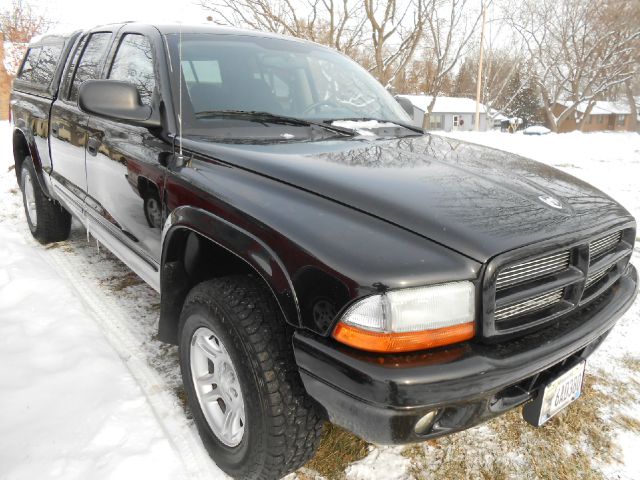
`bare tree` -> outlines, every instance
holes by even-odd
[[[390,86],[396,77],[411,61],[422,38],[427,16],[426,0],[411,0],[403,6],[399,6],[397,0],[364,0],[364,6],[373,48],[373,64],[370,70],[384,86]]]
[[[33,36],[46,30],[50,24],[44,16],[34,11],[28,3],[20,0],[13,0],[12,4],[0,11],[0,120],[8,117],[8,100],[12,81],[18,69],[28,43]]]
[[[634,131],[638,131],[638,110],[635,98],[633,92],[631,78],[625,82],[624,88],[626,100],[629,106],[631,119],[630,124],[630,130]]]
[[[0,12],[0,31],[4,37],[4,41],[10,44],[11,48],[4,50],[3,63],[9,66],[9,75],[15,75],[15,71],[21,60],[28,43],[34,36],[45,31],[52,23],[41,14],[36,12],[28,2],[20,0],[13,0],[12,4],[4,10]]]
[[[385,85],[389,85],[411,60],[422,36],[426,17],[425,0],[410,0],[401,4],[394,0],[198,0],[200,5],[211,14],[211,20],[220,24],[248,27],[253,29],[295,36],[327,45],[350,56],[363,65]]]
[[[489,45],[485,54],[484,67],[482,71],[482,83],[481,102],[487,109],[487,116],[490,120],[498,113],[508,111],[511,105],[522,91],[529,77],[528,70],[524,61],[518,53],[511,49]],[[479,60],[478,55],[469,55],[463,59],[462,63],[458,69],[451,94],[455,96],[473,97],[476,93],[478,65]],[[441,93],[448,94],[447,90],[443,89]],[[512,81],[518,76],[518,82]]]
[[[501,19],[488,21],[488,33],[485,39],[485,56],[482,80],[482,92],[481,101],[487,108],[487,115],[490,120],[500,111],[505,112],[510,111],[512,103],[516,100],[530,80],[530,73],[523,50],[523,44],[519,37],[513,34],[508,25]],[[494,1],[492,7],[498,5],[500,1]],[[472,57],[477,61],[477,54]],[[510,2],[512,8],[514,3]]]
[[[425,127],[428,128],[429,117],[433,109],[438,95],[442,93],[445,83],[454,69],[469,50],[482,14],[481,9],[471,8],[472,0],[428,0],[426,8],[425,44],[425,55],[433,67],[426,72],[426,93],[432,97],[425,116]]]
[[[520,9],[515,13],[508,12],[510,21],[525,43],[530,62],[533,67],[536,82],[542,96],[545,112],[549,126],[555,131],[573,114],[579,128],[585,125],[596,100],[614,86],[624,83],[633,75],[638,63],[638,40],[640,36],[640,7],[637,2],[628,2],[624,0],[565,0],[561,3],[554,0],[523,0]]]
[[[327,45],[349,55],[353,55],[362,44],[364,35],[363,28],[365,21],[361,3],[350,0],[307,0],[300,2],[293,0],[199,0],[198,4],[211,13],[210,19],[216,23],[294,36]]]

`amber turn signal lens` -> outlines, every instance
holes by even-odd
[[[339,322],[332,335],[337,341],[358,349],[381,353],[390,353],[407,352],[426,349],[458,343],[472,338],[475,333],[475,327],[473,322],[430,330],[411,332],[395,332],[387,333],[370,331]]]

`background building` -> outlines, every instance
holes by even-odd
[[[596,101],[592,109],[581,128],[582,132],[605,131],[633,131],[632,112],[628,102],[624,101]],[[579,129],[577,124],[575,115],[569,115],[569,117],[560,124],[558,132],[567,132]],[[558,102],[553,107],[553,111],[554,115],[558,116],[571,104],[568,102]],[[582,116],[585,112],[588,104],[584,103],[578,106],[577,111],[578,115]]]
[[[462,131],[475,130],[475,121],[476,103],[473,99],[458,97],[437,97],[431,114],[429,118],[428,130],[441,130],[448,131],[457,130]],[[410,101],[413,107],[413,114],[412,118],[413,122],[416,126],[422,127],[423,125],[425,114],[432,99],[432,96],[422,95],[398,95],[398,97],[404,98]],[[480,104],[480,131],[484,131],[488,129],[486,107]]]

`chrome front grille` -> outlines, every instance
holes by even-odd
[[[545,324],[602,295],[623,273],[631,256],[635,234],[633,227],[577,241],[561,243],[552,251],[542,255],[532,246],[522,250],[531,253],[516,257],[514,253],[505,254],[506,261],[498,257],[487,270],[496,272],[494,277],[485,278],[484,301],[483,335],[489,337],[523,332]]]
[[[498,321],[521,315],[543,309],[558,303],[563,298],[563,289],[559,289],[554,291],[533,297],[523,301],[497,309],[495,312],[495,320]]]
[[[601,238],[590,243],[589,246],[589,250],[591,261],[592,262],[599,257],[607,253],[620,243],[622,236],[622,231],[619,231]]]
[[[496,282],[496,289],[500,290],[539,278],[546,276],[552,273],[564,270],[569,266],[570,256],[570,250],[565,251],[517,264],[502,270],[498,276]]]
[[[587,280],[585,284],[585,289],[587,289],[596,283],[609,273],[612,267],[608,265],[598,270],[589,273]]]

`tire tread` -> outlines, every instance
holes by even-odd
[[[42,244],[47,244],[68,239],[71,225],[71,215],[56,201],[48,198],[43,192],[39,183],[31,157],[27,156],[24,160],[22,166],[23,170],[28,170],[33,183],[37,214],[37,223],[35,231],[27,218],[28,223],[33,236]],[[20,185],[22,190],[22,174]],[[23,203],[24,201],[24,191],[23,193]]]
[[[269,414],[268,446],[264,446],[264,464],[257,464],[245,477],[265,480],[284,476],[308,462],[314,455],[319,445],[324,420],[317,405],[306,393],[299,376],[290,341],[291,335],[289,328],[281,317],[272,295],[255,277],[247,275],[223,277],[203,282],[192,289],[185,303],[185,310],[192,303],[205,304],[218,315],[227,313],[239,321],[236,325],[245,342],[248,352],[257,368],[258,382],[264,383]]]

